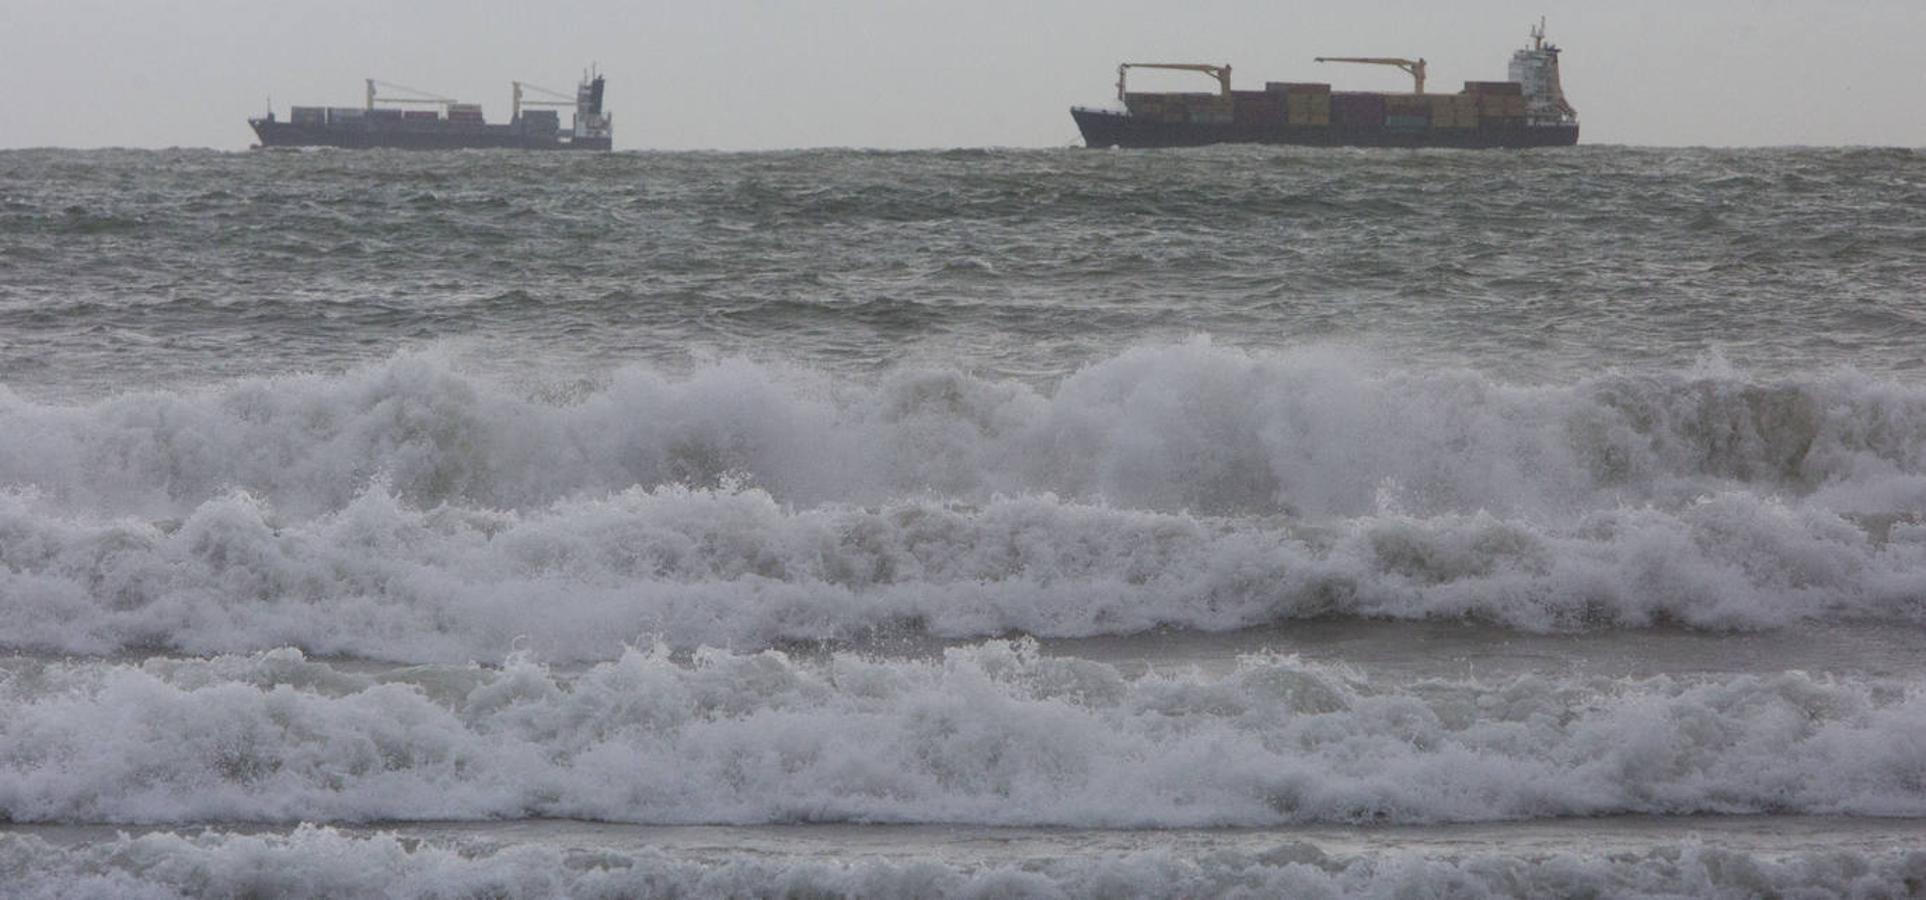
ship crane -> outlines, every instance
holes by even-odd
[[[436,95],[430,92],[369,78],[365,80],[366,84],[366,109],[373,110],[377,102],[393,104],[413,104],[436,105],[446,107],[460,102],[453,99]],[[418,95],[418,97],[377,97],[377,86]]]
[[[1395,66],[1402,69],[1413,76],[1415,83],[1415,93],[1424,94],[1426,75],[1426,61],[1422,58],[1415,60],[1400,58],[1356,57],[1316,57],[1315,62],[1336,62],[1370,64]]]
[[[576,107],[578,101],[567,94],[527,83],[517,81],[512,83],[511,121],[520,118],[522,107],[529,106]],[[524,91],[530,91],[556,98],[551,100],[524,99]]]
[[[1118,68],[1118,80],[1117,85],[1119,101],[1124,101],[1126,92],[1125,87],[1127,69],[1136,68],[1149,68],[1200,72],[1211,76],[1220,82],[1222,98],[1228,103],[1232,93],[1231,82],[1231,67],[1227,65],[1219,66],[1204,64],[1161,63],[1121,63]]]

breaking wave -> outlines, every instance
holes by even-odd
[[[1277,896],[1306,898],[1448,896],[1485,897],[1606,896],[1620,897],[1739,896],[1857,897],[1911,895],[1926,878],[1926,853],[1912,851],[1755,854],[1690,841],[1620,854],[1471,855],[1436,858],[1407,851],[1357,857],[1328,853],[1309,843],[1281,840],[1271,849],[1182,855],[1160,850],[982,864],[883,859],[803,860],[744,852],[713,860],[681,859],[653,851],[574,850],[535,846],[460,848],[413,842],[388,834],[360,837],[309,825],[284,836],[149,834],[75,848],[58,847],[38,838],[0,835],[0,872],[21,898],[104,896],[163,899],[205,896],[329,897],[375,895],[392,897],[607,898],[714,896],[811,896],[847,898]]]
[[[598,383],[518,393],[418,355],[342,375],[247,381],[203,392],[130,395],[72,408],[0,397],[0,609],[14,622],[6,646],[88,654],[157,647],[204,654],[280,647],[416,662],[498,658],[518,635],[549,660],[612,659],[628,641],[747,647],[909,630],[947,638],[1128,633],[1163,625],[1219,630],[1318,616],[1469,617],[1536,631],[1678,622],[1699,628],[1760,628],[1821,619],[1926,619],[1926,391],[1844,372],[1795,384],[1755,384],[1726,372],[1601,377],[1571,386],[1519,387],[1465,372],[1378,372],[1315,351],[1264,357],[1198,342],[1132,351],[1046,389],[948,371],[910,371],[856,383],[744,360],[715,363],[680,378],[631,368]]]
[[[0,698],[0,807],[12,821],[139,823],[454,820],[554,817],[649,824],[920,823],[1138,828],[1315,823],[1437,823],[1642,813],[1926,815],[1926,695],[1904,681],[1800,674],[1643,678],[1531,677],[1379,683],[1344,668],[1260,654],[1225,672],[1152,671],[1132,677],[1105,663],[1042,655],[1032,642],[994,642],[951,650],[935,660],[889,660],[837,653],[811,663],[777,652],[635,650],[571,676],[517,656],[501,669],[431,666],[371,673],[336,667],[290,650],[203,660],[33,665],[11,669]]]
[[[1409,619],[1467,617],[1538,631],[1680,623],[1710,629],[1749,629],[1837,619],[1926,621],[1926,525],[1891,521],[1882,532],[1836,514],[1738,493],[1709,497],[1677,510],[1605,508],[1557,525],[1479,514],[1370,516],[1321,526],[1116,509],[1044,497],[998,498],[981,507],[905,499],[879,507],[786,508],[765,491],[663,487],[520,513],[444,507],[421,512],[382,490],[367,491],[341,511],[291,522],[245,493],[208,501],[180,523],[49,519],[29,499],[0,497],[0,605],[12,648],[95,654],[161,647],[190,653],[239,652],[291,644],[314,652],[403,661],[498,660],[517,639],[555,661],[609,659],[634,640],[749,647],[909,632],[959,639],[1020,632],[1053,638],[1128,633],[1164,626],[1225,630],[1329,615]]]
[[[872,504],[914,494],[969,500],[1040,493],[1128,508],[1220,515],[1357,516],[1394,503],[1404,511],[1555,515],[1602,506],[1681,502],[1731,489],[1801,498],[1838,510],[1869,514],[1926,509],[1926,389],[1843,372],[1800,382],[1758,384],[1717,368],[1666,375],[1606,375],[1568,386],[1517,387],[1467,371],[1379,371],[1331,350],[1259,355],[1198,342],[1136,350],[1083,369],[1049,389],[946,370],[901,371],[872,381],[839,380],[808,370],[730,359],[675,377],[651,369],[623,369],[604,380],[522,393],[460,373],[431,356],[409,356],[343,375],[249,380],[202,392],[131,394],[85,406],[50,406],[0,394],[0,483],[41,493],[75,509],[180,518],[210,498],[242,489],[296,518],[342,508],[378,480],[410,504],[522,509],[656,485],[712,486],[734,477],[790,505]]]

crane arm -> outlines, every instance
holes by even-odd
[[[401,104],[446,105],[458,102],[450,98],[442,97],[426,91],[374,79],[366,79],[366,107],[372,110],[377,102]],[[377,87],[381,87],[421,95],[420,97],[377,97]]]
[[[1316,57],[1315,62],[1336,62],[1387,65],[1402,69],[1413,76],[1415,84],[1415,93],[1423,94],[1426,77],[1426,61],[1422,58],[1414,60],[1402,58],[1365,57]]]
[[[530,91],[548,96],[560,101],[565,101],[573,105],[574,99],[573,95],[525,82],[513,82],[525,91]]]
[[[533,106],[573,107],[578,105],[578,101],[573,99],[535,100],[525,99],[525,92],[532,91],[558,98],[562,98],[568,96],[560,92],[523,82],[512,81],[511,120],[520,119],[522,108]]]
[[[1118,100],[1123,101],[1125,94],[1126,70],[1133,68],[1150,68],[1198,72],[1212,76],[1220,83],[1222,96],[1227,100],[1231,97],[1231,68],[1228,64],[1220,66],[1204,64],[1164,63],[1121,63],[1118,69]]]

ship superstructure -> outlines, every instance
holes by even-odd
[[[1546,42],[1543,20],[1531,29],[1532,45],[1514,52],[1506,81],[1469,81],[1455,94],[1426,93],[1427,60],[1398,57],[1317,57],[1318,62],[1394,66],[1413,77],[1412,93],[1334,92],[1328,82],[1267,82],[1263,91],[1232,89],[1231,66],[1190,63],[1123,63],[1119,68],[1117,87],[1121,109],[1071,108],[1087,147],[1170,147],[1233,143],[1256,143],[1331,146],[1511,148],[1573,145],[1580,132],[1576,113],[1564,96],[1559,73],[1560,48]],[[1141,68],[1200,72],[1217,81],[1219,90],[1209,93],[1134,93],[1127,89],[1128,72]]]
[[[1520,84],[1526,105],[1527,125],[1538,127],[1577,126],[1577,113],[1564,97],[1558,64],[1561,51],[1557,46],[1546,43],[1543,20],[1530,31],[1534,46],[1514,52],[1509,67],[1509,80]]]
[[[612,146],[612,116],[603,108],[605,78],[592,69],[584,75],[573,96],[520,82],[512,83],[510,120],[504,124],[487,123],[480,105],[367,78],[363,105],[358,107],[291,107],[288,120],[280,120],[271,109],[265,116],[248,119],[262,147],[305,147],[431,149],[479,149],[610,150]],[[572,108],[573,114],[566,130],[560,120],[560,108]],[[426,106],[434,109],[405,109],[401,106]]]

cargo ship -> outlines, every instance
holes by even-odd
[[[1119,66],[1117,88],[1122,110],[1073,107],[1071,112],[1088,147],[1153,148],[1235,143],[1373,147],[1520,148],[1574,145],[1580,136],[1576,112],[1564,97],[1559,75],[1560,48],[1546,41],[1543,20],[1530,30],[1532,44],[1513,53],[1507,81],[1466,82],[1462,91],[1451,94],[1426,93],[1426,60],[1388,57],[1318,57],[1316,61],[1394,66],[1414,77],[1413,93],[1334,92],[1328,83],[1269,82],[1263,91],[1233,90],[1230,66],[1187,63],[1126,63]],[[1132,93],[1126,87],[1126,75],[1133,67],[1198,72],[1216,78],[1220,89],[1211,93]]]
[[[485,122],[481,106],[367,78],[364,105],[357,107],[291,107],[288,120],[279,120],[271,109],[263,116],[248,119],[262,147],[329,147],[353,149],[388,148],[433,150],[456,149],[516,149],[609,151],[612,146],[612,116],[603,109],[605,78],[592,70],[583,77],[573,97],[520,82],[513,82],[510,120],[505,125]],[[564,131],[557,107],[573,107],[572,122]],[[401,109],[402,105],[438,107],[431,109]]]

